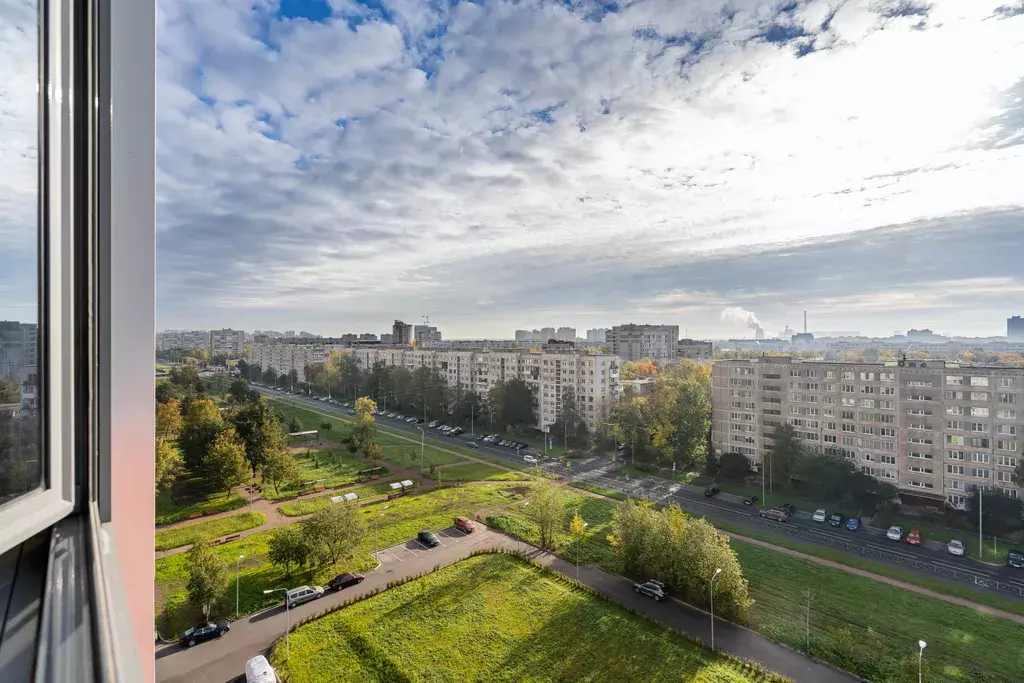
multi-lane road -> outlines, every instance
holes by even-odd
[[[862,531],[852,532],[812,521],[809,512],[800,510],[788,525],[761,519],[755,510],[725,495],[709,500],[700,489],[653,477],[629,480],[614,471],[621,465],[604,456],[596,456],[567,466],[560,461],[540,454],[538,459],[542,468],[576,482],[585,482],[663,504],[676,504],[686,511],[704,516],[712,520],[719,519],[751,529],[789,536],[852,556],[864,558],[907,571],[989,591],[1007,598],[1024,601],[1024,571],[980,563],[971,558],[953,556],[940,549],[913,546],[888,540],[883,531],[865,527]],[[380,426],[416,439],[424,438],[433,445],[466,447],[472,441],[477,452],[521,466],[524,459],[513,450],[476,440],[478,435],[466,434],[450,438],[423,425],[409,424],[398,420],[379,417]],[[272,398],[285,399],[312,409],[346,419],[343,408],[311,398],[256,388]]]

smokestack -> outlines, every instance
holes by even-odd
[[[803,315],[804,319],[804,323],[803,327],[804,327],[803,331],[806,335],[807,331],[807,311],[805,310]]]

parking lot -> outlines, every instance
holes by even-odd
[[[430,548],[415,538],[374,552],[373,556],[383,565],[390,565],[425,556],[438,553],[445,548],[454,546],[467,541],[475,535],[479,536],[483,532],[487,531],[487,527],[479,522],[475,522],[476,530],[470,533],[463,532],[453,526],[434,532],[440,545],[434,548]]]

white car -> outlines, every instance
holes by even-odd
[[[898,526],[892,526],[887,530],[886,535],[889,540],[899,541],[902,540],[903,535],[903,531],[902,527]]]
[[[538,464],[538,461],[536,457],[529,455],[525,455],[523,459],[525,463],[536,465]]]
[[[947,552],[952,555],[959,556],[965,556],[965,548],[964,544],[960,541],[955,539],[948,542],[947,547]]]
[[[812,518],[814,522],[825,523],[827,516],[827,510],[823,508],[818,508],[813,514]]]

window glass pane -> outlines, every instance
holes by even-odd
[[[38,75],[38,9],[35,1],[0,0],[0,506],[40,486],[43,472],[39,449],[38,291],[39,229],[38,127],[39,122]]]

